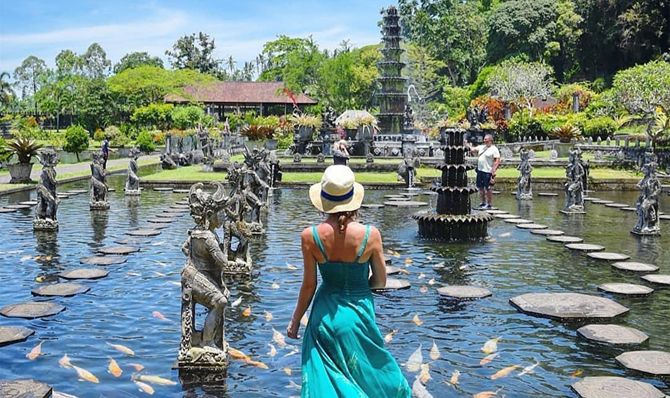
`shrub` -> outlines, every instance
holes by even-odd
[[[179,106],[172,109],[171,114],[172,122],[174,127],[178,129],[185,129],[194,128],[205,120],[205,115],[204,111],[201,107],[193,105],[188,106]]]
[[[579,94],[579,109],[582,110],[586,109],[590,103],[597,95],[585,84],[572,83],[574,84],[566,84],[560,87],[556,95],[557,95],[559,102],[557,106],[557,110],[562,113],[572,112],[573,94]]]
[[[150,132],[146,130],[142,130],[138,135],[136,141],[137,145],[141,152],[149,153],[156,149],[156,145],[153,140],[152,136]]]
[[[305,115],[300,115],[298,116],[290,117],[295,126],[299,126],[310,127],[314,129],[318,129],[322,127],[322,122],[321,117],[317,116]],[[277,123],[277,127],[278,125],[280,123]]]
[[[106,135],[105,131],[98,129],[94,132],[93,136],[93,140],[96,141],[100,142],[104,140],[106,136]],[[107,129],[108,128],[104,129],[107,130]]]
[[[36,143],[34,140],[26,138],[19,137],[8,143],[7,146],[12,152],[14,154],[16,154],[19,163],[30,163],[32,157],[37,155],[38,150],[42,148],[42,145]]]
[[[508,124],[508,135],[507,139],[513,141],[517,141],[524,137],[528,136],[543,135],[545,133],[540,122],[536,117],[532,116],[529,111],[524,109],[524,110],[515,113],[512,117]]]
[[[611,118],[607,116],[600,116],[585,121],[583,129],[584,135],[590,137],[598,137],[605,138],[610,136],[616,132],[617,128],[617,123]]]
[[[9,148],[8,148],[6,140],[4,138],[0,137],[0,163],[6,163],[12,157],[13,153]]]
[[[78,162],[80,161],[79,154],[88,148],[89,144],[89,135],[87,131],[81,126],[77,125],[72,125],[68,127],[65,133],[65,144],[63,147],[64,150],[68,152],[75,153]]]
[[[120,135],[124,135],[126,137],[131,140],[136,138],[139,132],[138,128],[128,123],[124,123],[120,125],[119,129]],[[110,136],[109,139],[112,140],[115,138]]]
[[[50,145],[55,148],[63,148],[66,144],[66,142],[65,133],[56,133],[50,135],[49,144]]]
[[[447,85],[443,89],[443,93],[442,95],[445,107],[444,111],[451,117],[458,115],[465,112],[470,99],[470,94],[468,90],[464,88]]]
[[[569,124],[564,125],[556,128],[549,134],[553,137],[558,138],[560,142],[565,143],[569,143],[573,138],[578,139],[581,135],[580,129],[576,127]]]
[[[164,129],[163,130],[168,129],[172,121],[172,113],[175,105],[167,104],[153,103],[145,106],[137,108],[133,113],[131,117],[131,121],[140,127]]]
[[[152,137],[153,142],[158,145],[163,145],[165,144],[166,136],[162,131],[158,130],[154,130],[150,132]]]

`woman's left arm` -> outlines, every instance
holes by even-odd
[[[316,268],[316,260],[312,253],[313,240],[311,230],[308,228],[301,233],[301,246],[302,250],[304,267],[303,272],[303,280],[299,295],[293,315],[287,327],[287,336],[294,339],[298,339],[298,332],[301,319],[310,305],[315,292],[317,283]]]

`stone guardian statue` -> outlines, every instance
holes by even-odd
[[[92,162],[90,166],[91,170],[90,189],[90,210],[104,210],[109,209],[109,204],[107,199],[108,193],[108,188],[106,184],[106,173],[102,165],[103,158],[101,152],[92,152]]]
[[[662,190],[660,182],[656,175],[657,164],[653,155],[648,155],[645,163],[642,169],[644,174],[643,178],[637,185],[641,192],[636,203],[638,219],[637,223],[631,232],[637,235],[660,235],[659,214],[659,196]]]
[[[565,184],[566,201],[565,208],[561,212],[565,214],[581,214],[585,213],[584,206],[584,194],[585,188],[586,170],[581,159],[581,152],[578,148],[570,151],[568,166],[566,168],[566,178],[567,180]]]
[[[141,153],[137,148],[132,148],[130,151],[130,158],[128,167],[126,183],[125,188],[125,195],[131,196],[135,196],[140,195],[140,190],[138,172],[138,167],[137,160]]]
[[[530,163],[529,154],[527,150],[522,148],[520,152],[520,157],[521,161],[517,169],[519,170],[520,174],[517,181],[517,187],[516,198],[519,200],[532,200],[533,196],[532,191],[531,181],[532,167]]]
[[[37,204],[35,208],[35,213],[33,221],[33,229],[38,230],[53,231],[58,229],[57,212],[58,205],[56,176],[57,174],[55,169],[58,159],[56,152],[50,149],[42,150],[38,158],[43,167],[40,177],[40,183],[36,186],[37,200]]]

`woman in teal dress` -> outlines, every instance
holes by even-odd
[[[394,358],[384,347],[384,341],[375,321],[374,303],[371,288],[383,288],[387,282],[381,235],[375,227],[362,225],[354,220],[362,202],[364,193],[363,187],[355,181],[353,172],[347,166],[336,165],[326,168],[321,182],[310,187],[310,198],[315,207],[329,217],[322,223],[302,231],[301,242],[304,261],[303,281],[294,313],[287,329],[288,337],[297,338],[300,321],[313,299],[313,303],[303,340],[302,353],[302,398],[361,397],[382,398],[405,398],[411,396],[411,390]],[[323,282],[317,290],[317,265]]]

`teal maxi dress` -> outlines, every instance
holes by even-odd
[[[411,396],[411,390],[396,361],[384,347],[384,341],[375,321],[374,301],[368,284],[370,263],[357,263],[365,249],[371,226],[367,226],[364,240],[353,263],[328,261],[323,244],[320,239],[316,227],[312,227],[313,238],[325,258],[325,262],[317,265],[323,281],[315,295],[307,327],[304,334],[302,350],[302,398],[368,397],[373,398],[405,398]]]

